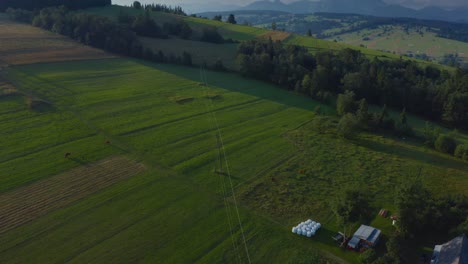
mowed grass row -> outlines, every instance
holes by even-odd
[[[49,215],[29,225],[23,226],[1,238],[0,257],[3,263],[20,262],[32,262],[115,263],[142,262],[151,263],[163,261],[167,263],[194,262],[208,263],[219,262],[232,263],[239,258],[244,262],[248,261],[241,245],[242,238],[238,227],[234,228],[232,237],[223,205],[219,196],[212,195],[210,190],[178,176],[159,178],[158,174],[167,172],[159,171],[151,174],[135,177],[67,208]],[[304,244],[300,244],[287,233],[262,219],[241,209],[241,215],[253,261],[279,261],[286,263],[298,258],[314,261],[314,250]],[[239,250],[234,249],[232,238]]]
[[[356,261],[357,255],[338,250],[329,237],[338,230],[326,202],[337,184],[367,186],[376,194],[375,207],[392,207],[392,186],[423,166],[428,184],[434,186],[441,180],[454,192],[464,192],[466,164],[458,160],[425,149],[416,142],[409,142],[370,135],[357,142],[350,142],[315,133],[308,133],[314,129],[309,126],[300,129],[305,134],[298,137],[289,136],[298,127],[314,118],[312,111],[318,103],[307,98],[301,97],[264,83],[241,78],[233,74],[207,72],[208,86],[200,86],[200,69],[166,65],[156,65],[134,60],[116,59],[96,61],[23,66],[12,72],[14,76],[31,89],[38,85],[37,93],[46,92],[52,100],[61,100],[61,95],[72,95],[73,100],[65,99],[71,112],[90,126],[114,139],[124,142],[131,154],[140,157],[149,164],[164,167],[171,172],[149,174],[157,178],[173,178],[176,174],[190,185],[199,185],[209,189],[220,204],[212,205],[221,210],[223,193],[219,175],[213,173],[217,166],[218,142],[216,137],[218,125],[226,148],[233,184],[241,188],[242,205],[252,210],[251,214],[256,215],[255,221],[275,223],[273,229],[266,228],[264,232],[285,232],[278,239],[290,238],[289,227],[302,219],[315,218],[326,224],[324,231],[314,242],[312,248],[318,248],[337,255],[352,262]],[[100,242],[87,247],[84,254],[93,257],[107,249],[108,242]],[[220,258],[219,254],[227,252],[223,245],[197,257],[204,260]],[[312,242],[293,237],[295,243],[304,247]],[[325,114],[335,113],[333,109],[322,105]],[[292,188],[293,195],[284,198],[286,188]],[[127,239],[126,231],[119,231],[118,238]],[[132,232],[141,232],[139,219]],[[227,238],[219,238],[219,243],[229,245]],[[260,252],[266,249],[251,242],[249,247],[259,247]],[[297,172],[303,168],[309,173],[302,176]],[[276,240],[264,234],[260,239]],[[354,168],[343,172],[335,168]],[[295,206],[302,201],[307,207]],[[377,224],[382,228],[389,228],[384,224]],[[155,253],[159,257],[169,253]],[[166,251],[176,250],[173,246]],[[228,179],[222,176],[226,185]]]
[[[216,122],[220,126],[234,185],[242,183],[274,164],[285,155],[292,155],[293,147],[280,135],[308,120],[316,103],[263,83],[244,79],[232,74],[208,73],[209,87],[199,86],[199,70],[174,66],[145,64],[139,61],[113,60],[35,65],[19,67],[10,72],[20,86],[45,95],[59,107],[64,107],[86,126],[130,146],[129,154],[141,157],[151,168],[147,174],[116,185],[103,192],[7,233],[1,238],[0,259],[4,262],[51,261],[101,262],[105,261],[118,262],[138,261],[153,262],[164,259],[168,262],[235,262],[239,257],[245,262],[246,258],[232,200],[228,193],[230,218],[227,217],[222,194],[230,188],[228,178],[213,173],[217,151]],[[273,222],[245,209],[241,204],[240,215],[253,261],[311,261],[315,258],[314,249],[290,234],[289,227]],[[173,98],[192,97],[193,101],[181,105]],[[232,220],[234,242],[238,250],[234,250],[228,219]],[[68,106],[59,101],[68,94],[72,96],[74,100],[64,99]]]
[[[60,112],[56,111],[38,112],[27,108],[24,96],[17,95],[0,98],[0,124],[2,140],[0,144],[1,153],[0,160],[0,171],[4,172],[0,175],[0,193],[33,181],[44,178],[74,167],[81,165],[79,162],[75,162],[65,159],[64,155],[70,151],[76,158],[90,162],[98,160],[111,154],[122,153],[119,149],[104,144],[105,138],[83,124],[80,120],[70,113],[65,111]]]

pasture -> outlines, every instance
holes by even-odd
[[[10,69],[9,75],[19,88],[53,102],[54,111],[38,113],[25,109],[24,102],[14,96],[0,102],[1,120],[11,120],[25,114],[29,122],[2,122],[2,128],[17,130],[9,141],[21,142],[2,146],[12,158],[0,161],[0,170],[15,173],[10,177],[2,177],[2,191],[17,189],[27,183],[44,180],[78,166],[82,166],[112,155],[121,153],[145,164],[147,172],[118,182],[103,191],[96,193],[3,234],[0,238],[0,260],[5,263],[35,260],[82,262],[120,262],[137,261],[152,262],[160,258],[172,262],[235,262],[236,258],[247,261],[235,208],[236,202],[252,261],[292,262],[317,260],[318,252],[337,261],[357,262],[357,254],[340,250],[329,237],[338,230],[327,203],[335,184],[361,184],[377,197],[374,207],[392,207],[392,185],[406,177],[410,177],[416,168],[423,167],[425,181],[437,191],[442,180],[446,191],[466,193],[468,184],[466,180],[467,164],[421,147],[415,143],[374,135],[364,135],[357,141],[345,141],[332,134],[316,132],[308,123],[316,117],[312,111],[318,104],[310,99],[301,97],[264,83],[241,78],[234,74],[207,72],[208,86],[200,86],[200,69],[168,65],[158,65],[125,59],[100,60],[17,66]],[[323,232],[313,239],[307,239],[291,234],[290,227],[307,218],[316,218],[324,224]],[[218,125],[227,155],[219,156]],[[64,151],[73,152],[82,162],[64,159]],[[230,168],[230,176],[214,173],[220,169],[225,170]],[[321,106],[326,115],[334,113],[333,109]],[[173,98],[190,98],[183,105]],[[18,140],[30,131],[29,140]],[[220,168],[219,158],[228,162]],[[343,172],[335,168],[350,168]],[[232,196],[231,181],[236,199]],[[110,139],[111,145],[103,144]],[[33,168],[34,172],[22,168]]]
[[[15,212],[0,233],[0,259],[1,263],[50,262],[99,263],[158,262],[180,263],[247,262],[250,257],[253,262],[297,263],[322,261],[324,256],[334,262],[358,263],[358,254],[339,249],[330,237],[338,228],[327,203],[337,184],[365,186],[373,197],[376,214],[382,206],[393,210],[392,187],[422,168],[424,180],[435,192],[467,193],[467,163],[424,148],[419,143],[386,136],[363,134],[353,141],[340,140],[332,131],[318,131],[311,125],[317,117],[312,111],[320,103],[268,84],[227,73],[205,72],[197,68],[156,64],[125,58],[98,59],[74,61],[73,55],[68,62],[40,63],[19,66],[14,59],[2,73],[0,104],[0,129],[2,137],[0,165],[0,200],[13,201],[0,207],[5,212]],[[316,238],[308,239],[291,234],[291,227],[308,218],[317,219],[325,225]],[[285,41],[301,41],[325,49],[329,45],[339,48],[340,44],[290,36]],[[34,108],[27,104],[29,96],[49,103],[47,108]],[[44,61],[48,50],[38,50],[34,60],[18,64]],[[372,223],[384,230],[392,230],[388,223],[377,218]],[[420,130],[425,121],[410,116],[410,123]],[[321,104],[324,115],[334,115],[334,108]],[[237,38],[258,34],[245,29]],[[52,34],[55,38],[51,45],[61,45],[61,38]],[[30,199],[15,199],[26,192],[30,194]],[[31,211],[23,211],[23,206],[32,204]],[[44,185],[51,193],[42,192]],[[239,26],[227,25],[236,31]]]
[[[458,54],[464,61],[468,61],[468,43],[437,37],[436,33],[428,31],[427,29],[422,29],[418,32],[413,28],[409,29],[407,34],[401,26],[389,27],[392,29],[386,29],[382,26],[376,29],[364,30],[335,36],[331,39],[337,39],[341,42],[353,45],[364,45],[373,50],[382,50],[392,52],[399,54],[412,54],[415,56],[425,54],[437,60],[442,59],[444,55],[451,54]]]
[[[20,133],[14,133],[16,145],[9,144],[1,148],[10,150],[12,158],[0,163],[1,170],[13,172],[12,177],[2,177],[4,190],[14,191],[21,186],[65,172],[74,167],[83,166],[119,152],[142,162],[149,169],[146,173],[118,182],[110,187],[5,233],[1,237],[0,260],[5,263],[31,261],[69,261],[73,262],[128,261],[165,259],[170,262],[193,262],[234,261],[239,257],[246,263],[246,255],[241,247],[243,239],[236,223],[235,212],[226,177],[213,173],[215,155],[218,151],[210,108],[216,113],[225,144],[234,186],[269,166],[269,160],[280,158],[285,152],[293,150],[286,141],[278,140],[280,133],[308,119],[315,104],[307,99],[283,91],[262,83],[243,79],[231,74],[209,73],[208,80],[213,86],[199,87],[199,70],[172,66],[159,66],[121,59],[92,61],[33,65],[10,68],[9,75],[23,91],[31,92],[52,102],[56,110],[44,113],[26,111],[36,122],[18,123],[13,127]],[[289,236],[289,227],[276,224],[239,205],[240,215],[252,260],[269,259],[288,261],[317,259],[316,250],[304,244],[297,245],[298,238]],[[39,133],[32,133],[31,138],[36,140],[18,140],[21,135],[32,129],[31,124],[55,123],[55,130],[45,127],[36,128],[36,132],[49,130],[49,138],[41,138]],[[69,144],[51,144],[57,139],[70,136],[72,131],[78,134],[89,132],[89,139],[73,141]],[[9,101],[0,101],[4,108],[16,104],[16,112],[25,107],[20,98],[9,97]],[[174,101],[173,97],[191,97],[193,101],[183,104]],[[64,159],[63,154],[68,150],[80,161]],[[64,122],[54,122],[61,112],[65,115]],[[3,111],[2,118],[14,117],[14,113]],[[35,153],[35,141],[44,150]],[[67,129],[68,122],[75,124],[74,129]],[[2,129],[14,126],[2,122]],[[25,150],[23,155],[16,154],[16,149]],[[252,153],[245,153],[245,147],[251,147]],[[176,254],[182,247],[185,254]],[[34,157],[40,157],[40,167]],[[104,144],[109,139],[112,145]]]

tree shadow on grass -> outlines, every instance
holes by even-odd
[[[234,73],[206,71],[206,77],[210,86],[215,86],[230,91],[246,94],[292,107],[313,111],[316,106],[320,105],[325,114],[330,114],[334,113],[334,109],[327,105],[314,100],[305,96],[298,95],[281,88],[278,86],[257,80],[245,78],[238,74]],[[141,61],[134,61],[152,68],[155,68],[161,71],[179,76],[193,81],[198,83],[201,82],[200,75],[200,69],[195,67],[183,67],[175,65],[161,64],[157,64]]]
[[[418,151],[407,147],[395,145],[390,145],[362,138],[355,141],[360,145],[375,151],[387,154],[396,155],[405,159],[409,159],[420,162],[431,164],[442,167],[446,168],[464,170],[468,170],[468,165],[462,161],[458,161],[449,157],[445,157],[442,155],[438,155],[434,153]]]

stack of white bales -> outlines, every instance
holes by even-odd
[[[302,222],[298,225],[297,226],[292,228],[292,232],[296,234],[305,236],[310,237],[314,236],[319,229],[321,228],[321,224],[310,219],[308,221]]]

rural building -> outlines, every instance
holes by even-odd
[[[348,247],[351,249],[359,249],[361,246],[366,247],[374,247],[378,242],[381,234],[380,230],[369,226],[363,225],[361,225],[359,229],[356,231],[351,239],[348,243]]]
[[[431,264],[468,264],[468,237],[465,235],[461,235],[442,245],[436,245],[434,248],[434,252],[431,260]]]

